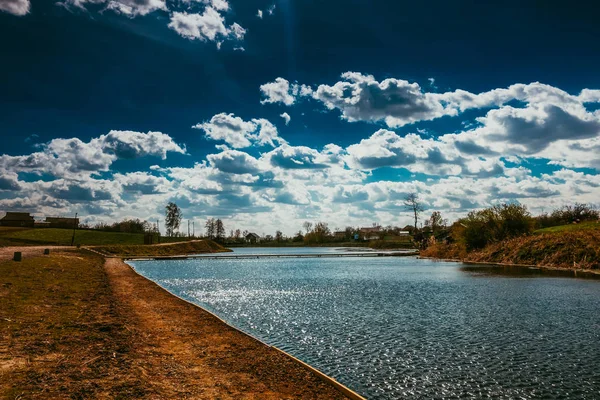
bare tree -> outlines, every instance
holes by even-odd
[[[420,213],[424,211],[424,209],[420,200],[417,193],[414,192],[409,194],[405,197],[404,204],[407,210],[413,212],[414,216],[414,225],[415,231],[418,230],[418,218]]]
[[[311,231],[313,224],[313,223],[307,221],[303,223],[303,227],[305,230],[307,234]]]

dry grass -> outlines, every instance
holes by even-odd
[[[120,257],[149,256],[159,257],[162,256],[173,256],[189,254],[214,253],[221,252],[227,252],[231,251],[212,241],[208,240],[198,240],[194,241],[168,244],[150,245],[124,245],[102,246],[93,247],[93,249],[107,255]]]
[[[129,367],[129,355],[132,345],[132,341],[123,319],[117,311],[108,280],[104,272],[102,258],[74,251],[55,253],[51,256],[25,259],[20,263],[5,261],[0,264],[0,397],[9,399],[24,398],[58,399],[63,398],[83,399],[92,398],[136,398],[144,395],[144,387],[140,379]]]
[[[570,269],[600,269],[600,229],[581,229],[579,230],[564,230],[559,233],[553,232],[520,237],[488,245],[484,249],[467,253],[461,245],[457,244],[449,245],[434,245],[421,252],[422,256],[446,259],[460,259],[466,261],[514,264],[534,265]]]
[[[25,259],[19,263],[8,261],[0,262],[0,399],[268,399],[343,399],[343,395],[332,386],[321,381],[316,375],[275,350],[233,329],[203,310],[179,299],[137,274],[120,260],[111,258],[105,263],[103,258],[84,251],[57,251],[50,256]]]

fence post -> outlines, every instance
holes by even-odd
[[[17,262],[20,262],[22,259],[22,253],[20,252],[14,252],[14,255],[13,260]]]

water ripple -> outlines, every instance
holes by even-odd
[[[600,303],[600,282],[535,276],[515,278],[461,270],[459,264],[395,258],[349,259],[190,260],[135,262],[133,267],[169,290],[214,312],[238,327],[308,362],[368,397],[373,399],[478,398],[508,399],[521,398],[574,398],[587,399],[600,398],[600,318],[597,310]]]

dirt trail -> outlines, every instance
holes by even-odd
[[[333,387],[323,382],[314,374],[275,350],[256,341],[233,329],[203,310],[173,296],[157,285],[135,273],[131,268],[118,259],[106,259],[105,268],[120,311],[128,322],[127,329],[133,333],[135,340],[133,364],[147,380],[156,398],[253,399],[285,399],[292,398],[315,399],[339,399],[345,397]]]

